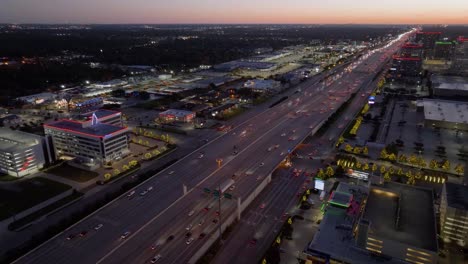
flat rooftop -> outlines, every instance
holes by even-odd
[[[305,250],[305,253],[313,255],[316,252],[321,252],[318,254],[327,254],[334,258],[338,258],[348,263],[359,263],[374,264],[383,263],[387,264],[402,263],[407,263],[398,259],[392,258],[391,259],[379,256],[366,250],[356,246],[352,228],[345,227],[352,227],[360,218],[356,215],[349,215],[347,209],[333,206],[328,206],[319,228],[314,237]],[[336,191],[353,194],[354,200],[357,204],[361,204],[367,196],[368,188],[364,186],[351,185],[341,181]]]
[[[443,121],[457,123],[468,123],[468,103],[456,101],[439,100],[429,99],[423,99],[424,111],[424,118],[428,120]]]
[[[435,225],[435,216],[433,204],[433,195],[432,191],[428,189],[410,186],[404,184],[390,183],[385,183],[384,188],[376,187],[372,187],[370,191],[364,213],[362,218],[371,221],[370,228],[372,233],[377,237],[400,242],[412,246],[432,251],[437,251],[437,245]]]
[[[61,120],[54,122],[45,125],[43,126],[67,131],[68,132],[82,134],[89,136],[96,137],[104,137],[114,133],[120,132],[124,132],[128,130],[128,128],[102,123],[98,123],[94,125],[90,126],[84,126],[84,124],[80,122],[69,120]]]
[[[98,119],[99,119],[114,115],[118,115],[121,114],[120,112],[111,110],[104,109],[100,109],[98,110],[86,113],[80,115],[80,118],[83,120],[91,120],[93,114],[95,114]]]
[[[12,130],[8,128],[0,128],[0,150],[7,152],[12,152],[39,144],[41,142],[42,138],[36,135],[15,130]]]
[[[433,75],[431,78],[433,85],[434,89],[446,89],[455,90],[468,91],[468,77],[455,76],[437,75]]]
[[[468,210],[468,186],[453,183],[449,182],[446,182],[445,184],[447,200],[448,206],[454,208],[465,210]]]
[[[191,111],[182,110],[174,109],[170,109],[163,112],[159,113],[159,115],[172,115],[176,117],[184,117],[190,115],[194,115],[195,113]]]

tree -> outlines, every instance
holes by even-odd
[[[160,154],[160,151],[157,149],[156,149],[152,151],[152,153],[155,157],[156,156]]]
[[[413,165],[417,165],[419,160],[417,156],[413,154],[412,154],[409,159],[409,163]]]
[[[376,171],[378,167],[377,164],[374,163],[372,166],[372,171],[375,172]]]
[[[120,170],[118,169],[114,169],[113,172],[114,176],[116,176],[120,174]]]
[[[462,165],[458,164],[455,168],[455,171],[457,174],[461,174],[460,175],[464,173],[464,167]]]
[[[105,173],[107,174],[104,174],[104,178],[106,181],[111,180],[109,179],[113,176],[109,173]]]
[[[404,175],[404,173],[402,169],[403,168],[399,168],[397,172],[398,175],[400,176]]]
[[[123,171],[125,171],[129,170],[129,166],[127,165],[123,165],[122,168]]]
[[[361,148],[357,147],[354,147],[353,152],[355,154],[360,154],[361,152]]]
[[[369,170],[369,166],[368,163],[364,163],[363,168],[364,171],[368,171]]]
[[[349,144],[346,144],[345,147],[345,151],[348,152],[352,152],[353,151],[353,147]]]
[[[449,160],[445,160],[441,167],[442,169],[446,171],[450,170],[450,164]]]
[[[388,171],[384,173],[384,180],[388,182],[391,181],[391,177],[389,172]]]
[[[429,168],[432,169],[437,169],[438,167],[438,162],[436,160],[432,159],[429,164]]]
[[[358,160],[356,164],[356,169],[361,169],[362,165]]]
[[[328,166],[326,170],[326,174],[328,177],[332,177],[334,175],[334,171],[332,167],[330,166]]]
[[[407,155],[402,154],[398,156],[400,157],[398,158],[399,162],[403,163],[407,163],[408,161],[407,157],[405,156]]]
[[[147,152],[149,153],[145,153],[144,157],[147,159],[150,159],[152,157],[151,153]]]
[[[129,163],[129,166],[132,167],[136,166],[138,163],[139,162],[135,160],[131,160]]]
[[[392,154],[389,154],[387,158],[391,161],[395,161],[396,159],[396,155],[394,153],[390,153]]]
[[[320,168],[317,174],[317,177],[323,179],[325,175],[325,174],[322,168]]]
[[[366,146],[364,146],[362,150],[362,154],[367,155],[368,155],[368,147]]]
[[[380,158],[383,159],[387,159],[389,154],[387,152],[385,148],[383,148],[380,154]]]
[[[383,175],[386,171],[386,168],[383,164],[380,168],[381,175],[382,173]]]
[[[423,158],[419,158],[419,166],[423,168],[427,167],[427,163],[426,162]]]

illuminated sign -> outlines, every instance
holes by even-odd
[[[320,179],[316,178],[314,184],[314,188],[318,190],[322,190],[323,192],[324,188],[324,181]]]

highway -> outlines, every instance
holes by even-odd
[[[295,194],[303,192],[303,187],[309,185],[309,179],[305,178],[303,172],[298,178],[292,175],[292,169],[286,174],[272,180],[271,186],[282,186],[282,190],[276,190],[272,188],[266,188],[244,213],[241,222],[236,226],[228,240],[224,242],[213,263],[258,263],[279,232],[282,225],[286,219],[284,215],[293,215],[300,198]],[[342,115],[341,114],[320,137],[313,136],[308,138],[300,148],[295,151],[299,155],[306,157],[308,172],[312,166],[315,171],[320,165],[319,160],[315,161],[309,160],[309,156],[313,157],[325,155],[334,149],[335,142],[339,136],[346,128],[346,124],[351,122],[362,107],[368,101],[368,96],[376,86],[377,78],[372,83],[373,75],[363,70],[369,66],[378,68],[384,66],[377,55],[367,61],[367,66],[361,65],[355,70],[363,76],[354,81],[347,79],[340,84],[355,86],[359,91],[346,108]],[[284,183],[285,179],[296,183],[294,184]],[[256,240],[255,245],[251,244],[252,238]],[[306,234],[300,234],[308,236],[312,239],[312,235]],[[299,249],[305,245],[298,245]],[[283,169],[278,171],[284,173]],[[263,204],[268,206],[262,208]],[[295,163],[293,158],[293,168]]]
[[[272,172],[291,150],[316,128],[335,110],[348,99],[350,93],[359,88],[359,82],[373,74],[366,71],[353,71],[341,70],[336,73],[336,77],[321,83],[311,80],[300,84],[296,89],[301,91],[294,94],[284,102],[272,108],[263,111],[237,126],[232,130],[212,141],[136,188],[133,196],[124,195],[114,201],[16,261],[21,263],[148,263],[157,254],[161,255],[160,263],[186,263],[205,241],[209,237],[217,234],[217,225],[211,221],[219,218],[221,222],[227,215],[235,211],[236,200],[223,199],[220,217],[216,216],[217,202],[212,196],[203,193],[202,188],[214,189],[236,174],[236,186],[232,192],[235,198],[242,198],[251,193],[262,179]],[[369,72],[372,64],[381,59],[381,53],[377,52],[366,59]],[[188,226],[194,239],[188,246],[186,235]],[[189,191],[184,196],[182,185],[186,185]],[[154,188],[143,195],[139,194],[150,187]],[[216,159],[222,159],[221,167],[216,163]],[[121,238],[122,233],[131,232],[125,238]],[[290,188],[298,188],[293,180]],[[204,238],[198,239],[201,233],[207,234]],[[97,230],[93,229],[100,224],[103,226]],[[78,235],[83,231],[87,231],[84,236]],[[70,235],[75,236],[67,241]]]

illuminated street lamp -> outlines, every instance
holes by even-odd
[[[223,159],[219,158],[217,160],[216,158],[217,165],[218,163],[218,168],[221,167],[221,166]]]

